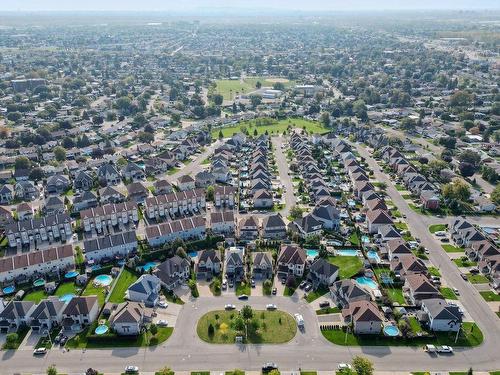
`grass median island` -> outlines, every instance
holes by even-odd
[[[457,342],[455,342],[456,332],[435,332],[432,336],[424,337],[413,337],[409,338],[401,337],[389,337],[382,334],[378,335],[356,335],[352,333],[346,333],[343,329],[327,330],[322,330],[322,334],[326,339],[334,344],[344,346],[399,346],[416,347],[423,346],[427,344],[440,345],[447,345],[457,347],[472,347],[480,345],[483,341],[484,337],[480,329],[475,323],[465,322],[462,326]]]
[[[293,317],[287,313],[280,311],[271,311],[255,310],[252,317],[248,323],[248,332],[247,343],[256,344],[274,344],[285,343],[293,339],[297,331],[297,326]],[[234,311],[217,310],[208,313],[202,316],[198,322],[197,329],[198,336],[205,342],[217,344],[234,344],[236,336],[245,336],[246,329],[241,323],[240,312],[233,310]],[[213,329],[213,333],[209,332]]]

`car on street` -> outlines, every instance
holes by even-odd
[[[339,363],[337,367],[337,369],[341,371],[344,370],[351,370],[352,368],[353,367],[349,364],[345,363]]]
[[[294,315],[294,319],[295,319],[297,324],[299,328],[303,328],[305,323],[304,322],[303,316],[301,314],[295,313]]]
[[[274,304],[267,304],[266,307],[267,310],[276,310],[277,308],[278,307]]]
[[[467,281],[468,279],[466,274],[462,273],[460,274],[463,280]]]
[[[125,373],[130,374],[135,374],[139,372],[139,368],[137,366],[129,365],[125,367]]]
[[[453,291],[455,295],[459,296],[460,294],[459,290],[457,288],[453,288]]]
[[[161,327],[165,327],[168,326],[168,321],[163,319],[157,321],[157,325]]]
[[[162,308],[166,308],[168,307],[168,303],[164,301],[159,301],[158,303],[158,307]]]
[[[329,301],[323,301],[319,303],[319,307],[322,308],[326,308],[330,307],[330,305]]]
[[[277,370],[278,368],[278,367],[275,363],[271,362],[266,362],[262,367],[262,371],[265,372],[269,372],[273,370]]]
[[[236,309],[236,306],[233,304],[226,304],[225,306],[225,310],[232,310]]]
[[[248,300],[249,296],[248,298],[248,295],[244,294],[240,295],[238,297],[239,300]]]
[[[222,290],[226,290],[227,288],[227,281],[225,278],[222,283]]]
[[[277,293],[277,289],[275,286],[272,290],[272,295],[276,295]]]
[[[436,347],[438,353],[449,354],[453,353],[453,348],[449,346],[445,345],[441,346]]]
[[[45,355],[47,353],[47,349],[44,347],[40,348],[38,348],[33,351],[33,355]]]

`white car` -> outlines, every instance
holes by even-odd
[[[225,310],[232,310],[236,309],[236,306],[233,304],[226,304],[225,306]]]
[[[437,348],[438,353],[453,353],[453,348],[449,346],[445,346],[447,345],[438,347]]]
[[[40,348],[38,348],[33,351],[33,355],[43,355],[47,353],[47,349],[44,347]]]
[[[267,304],[266,307],[267,310],[276,310],[277,308],[278,307],[274,304]]]
[[[126,366],[125,371],[125,373],[132,374],[130,373],[134,374],[139,372],[139,368],[136,366],[128,365],[130,366]]]
[[[165,327],[168,326],[168,322],[169,321],[165,320],[161,319],[163,320],[158,320],[157,323],[157,325],[161,327]]]
[[[337,367],[338,370],[351,370],[352,368],[353,367],[349,364],[343,363],[339,363]]]
[[[158,301],[158,307],[162,308],[166,308],[168,307],[168,303],[164,301],[160,301],[159,303]]]

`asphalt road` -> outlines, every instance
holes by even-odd
[[[284,193],[285,203],[285,207],[280,211],[281,215],[285,218],[289,216],[290,209],[296,204],[296,198],[294,192],[292,181],[290,174],[289,164],[286,158],[286,154],[282,148],[282,146],[285,140],[282,135],[279,136],[274,136],[271,138],[274,150],[275,159],[279,174],[282,185],[284,185],[287,191]]]
[[[166,343],[154,348],[143,349],[129,348],[94,350],[73,350],[64,353],[61,349],[52,350],[45,357],[33,358],[31,351],[23,350],[3,352],[1,359],[1,374],[26,373],[43,373],[45,368],[54,363],[62,373],[75,374],[91,367],[107,373],[120,373],[127,364],[138,365],[141,371],[153,371],[167,365],[176,371],[190,371],[203,370],[224,371],[236,368],[248,370],[259,370],[263,363],[270,361],[277,363],[281,370],[313,369],[326,371],[335,369],[338,363],[351,361],[353,356],[360,355],[367,357],[373,362],[377,371],[412,371],[431,370],[436,371],[465,370],[472,366],[476,370],[490,370],[500,368],[500,359],[498,355],[497,336],[486,330],[486,343],[475,349],[456,349],[453,356],[430,356],[420,348],[396,347],[347,347],[333,345],[324,339],[317,326],[315,313],[307,303],[297,298],[279,297],[252,297],[246,302],[238,301],[235,296],[203,297],[185,304],[180,312],[173,335]],[[222,308],[227,303],[234,303],[239,309],[245,302],[257,309],[262,309],[270,302],[277,304],[278,308],[291,314],[298,312],[303,315],[305,322],[305,333],[298,331],[296,337],[286,344],[276,345],[220,345],[204,343],[196,336],[196,323],[205,312]]]

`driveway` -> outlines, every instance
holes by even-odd
[[[177,304],[173,303],[169,303],[167,308],[165,309],[161,308],[157,308],[156,311],[157,315],[153,320],[154,323],[158,322],[158,320],[165,320],[168,322],[168,326],[173,327],[175,327],[179,314],[182,308],[182,305]]]
[[[213,294],[210,289],[210,283],[205,280],[200,280],[197,282],[197,286],[200,297],[208,297],[213,296]]]

